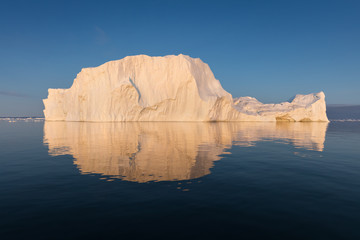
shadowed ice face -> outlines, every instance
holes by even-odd
[[[296,148],[303,148],[316,151],[323,151],[327,125],[327,123],[321,123],[251,122],[234,123],[230,122],[213,123],[141,122],[115,123],[65,122],[50,122],[46,121],[44,127],[44,142],[49,148],[49,153],[53,156],[68,154],[74,156],[74,163],[82,174],[96,173],[113,178],[118,178],[129,181],[141,182],[156,181],[173,181],[194,179],[210,174],[210,170],[213,166],[213,162],[221,159],[221,155],[227,153],[226,149],[234,145],[245,147],[255,146],[256,142],[270,140],[278,140],[282,143],[290,143]]]

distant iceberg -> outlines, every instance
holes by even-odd
[[[144,55],[126,57],[120,60],[108,62],[98,67],[83,69],[77,76],[71,88],[67,89],[49,89],[48,98],[43,100],[45,106],[44,113],[46,120],[61,121],[191,121],[327,121],[325,98],[324,92],[306,95],[297,95],[292,101],[278,104],[264,104],[252,97],[242,97],[233,99],[232,95],[224,90],[219,82],[214,76],[208,65],[197,58],[193,58],[184,55],[159,57],[152,57]]]

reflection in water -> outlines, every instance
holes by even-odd
[[[233,145],[246,146],[254,146],[257,141],[272,140],[279,140],[293,144],[296,148],[303,148],[311,150],[323,151],[324,145],[327,123],[301,123],[269,122],[265,123],[247,122],[194,123],[164,122],[159,123],[153,122],[101,123],[79,122],[50,122],[46,121],[44,127],[44,142],[49,148],[49,154],[53,156],[69,154],[75,158],[74,162],[82,174],[95,173],[135,182],[185,180],[201,177],[210,173],[214,161],[221,159],[220,155],[226,153],[225,149]]]

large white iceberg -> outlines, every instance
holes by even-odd
[[[214,76],[208,65],[197,58],[193,58],[184,55],[159,57],[152,57],[144,55],[126,57],[120,60],[108,62],[98,67],[92,68],[85,68],[77,75],[70,89],[49,89],[48,98],[43,100],[45,107],[44,114],[46,120],[65,121],[328,121],[326,111],[325,96],[323,92],[306,95],[297,95],[292,101],[278,104],[264,104],[252,97],[242,97],[233,99],[232,95],[224,90],[219,82]]]

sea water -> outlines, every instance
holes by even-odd
[[[342,118],[334,119],[329,123],[223,123],[110,123],[46,122],[40,119],[3,119],[0,124],[0,239],[200,239],[212,238],[225,239],[231,238],[242,239],[360,239],[360,123],[353,115],[350,122]]]

